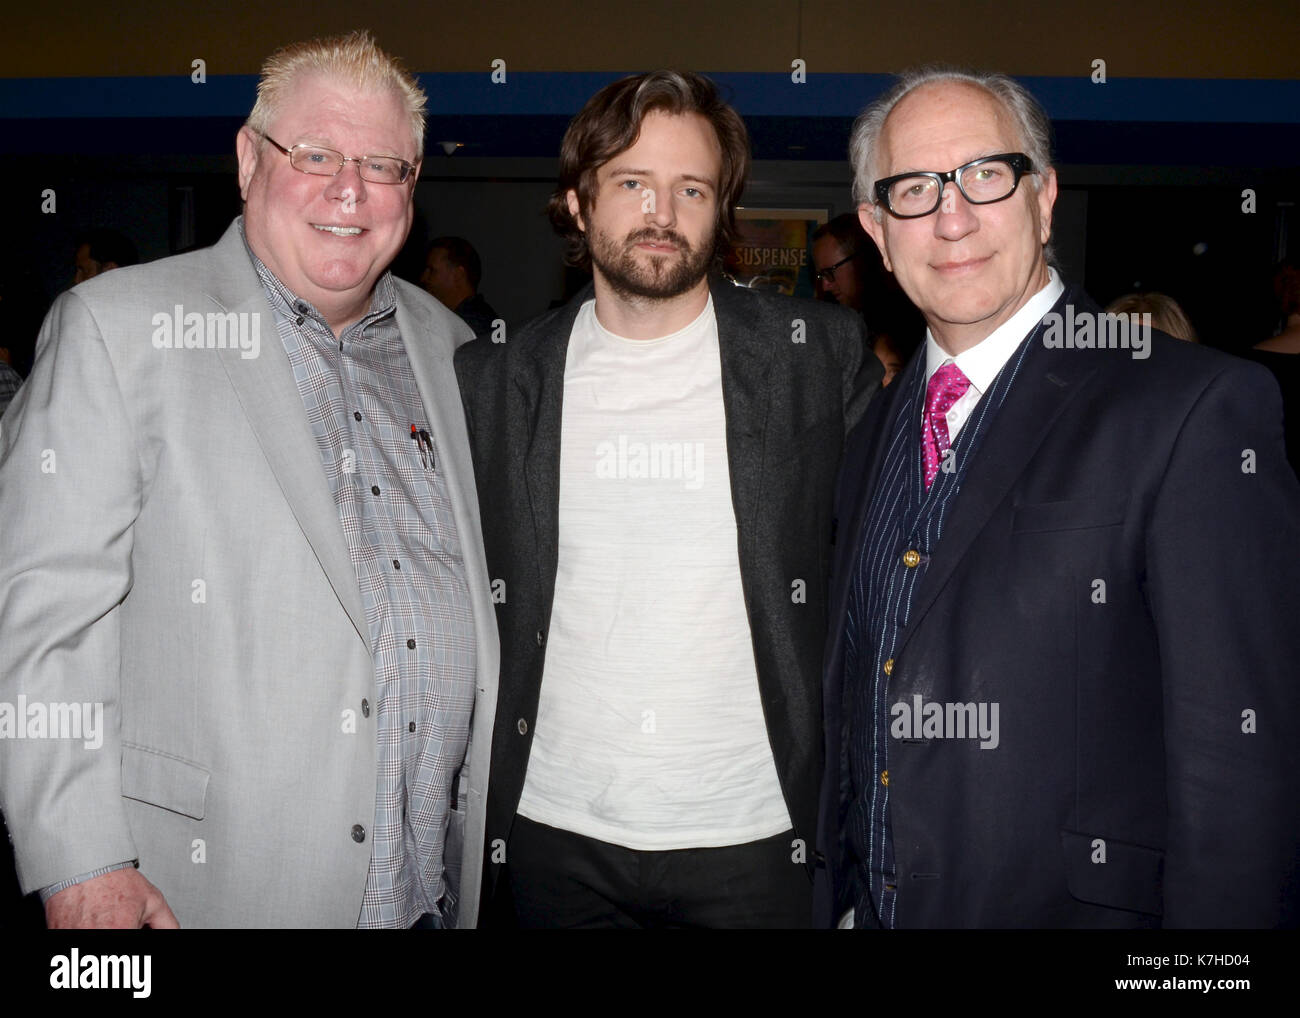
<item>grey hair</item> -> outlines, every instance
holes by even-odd
[[[887,118],[901,100],[920,87],[936,83],[962,83],[981,89],[992,96],[1011,115],[1023,143],[1024,152],[1032,161],[1034,169],[1040,173],[1031,177],[1036,190],[1041,188],[1045,173],[1051,166],[1052,133],[1051,122],[1044,109],[1025,87],[1010,77],[1000,73],[980,72],[945,66],[928,66],[905,71],[891,88],[865,108],[855,121],[850,140],[850,161],[854,169],[853,199],[856,206],[870,203],[875,221],[881,221],[883,209],[875,204],[874,185],[879,169],[875,162],[881,134]]]

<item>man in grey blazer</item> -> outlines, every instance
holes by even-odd
[[[423,138],[424,97],[416,82],[365,33],[281,49],[263,67],[257,104],[237,139],[244,212],[215,247],[95,279],[61,296],[46,321],[31,379],[0,426],[0,732],[0,791],[23,891],[41,890],[50,926],[472,926],[476,920],[498,651],[469,452],[451,357],[470,330],[429,296],[385,272],[409,231]]]

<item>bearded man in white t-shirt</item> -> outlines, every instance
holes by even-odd
[[[526,927],[796,927],[810,925],[814,833],[822,759],[820,682],[833,485],[844,437],[880,384],[880,365],[866,351],[860,318],[844,309],[741,288],[711,273],[735,235],[735,210],[749,167],[749,140],[742,121],[701,75],[659,72],[619,80],[594,96],[566,131],[550,215],[574,265],[591,266],[594,286],[496,343],[484,340],[463,347],[456,361],[470,431],[502,644],[501,689],[493,741],[487,829],[484,921],[515,921]]]

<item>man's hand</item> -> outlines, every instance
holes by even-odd
[[[161,893],[134,868],[123,868],[63,889],[48,899],[45,904],[47,927],[51,929],[132,928],[178,929],[179,925]]]

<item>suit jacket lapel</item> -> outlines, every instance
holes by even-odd
[[[259,315],[260,355],[245,359],[238,347],[214,351],[225,369],[245,415],[288,504],[338,598],[369,649],[370,639],[356,574],[342,530],[334,500],[320,461],[320,454],[270,308],[236,225],[232,225],[212,252],[214,278],[206,294],[221,310]]]
[[[753,531],[764,480],[762,467],[768,407],[769,377],[774,348],[770,342],[754,342],[751,337],[770,334],[773,329],[788,330],[791,323],[763,321],[755,302],[738,293],[733,284],[715,276],[710,281],[719,338],[723,398],[726,423],[727,451],[733,503],[743,556],[749,545],[747,538]],[[742,569],[749,563],[742,557]]]
[[[896,655],[902,652],[971,545],[1023,473],[1026,466],[1057,419],[1095,371],[1087,353],[1072,351],[1058,357],[1041,345],[1045,321],[1040,321],[1028,338],[1029,350],[1001,408],[990,422],[959,492],[940,541],[932,551],[932,561],[917,591],[909,624],[901,636]],[[1052,310],[1060,314],[1067,300],[1082,310],[1096,310],[1082,293],[1068,288]]]
[[[475,537],[480,526],[479,519],[465,499],[465,493],[473,488],[473,477],[461,477],[462,459],[453,453],[456,425],[463,427],[463,411],[453,364],[453,344],[444,327],[434,320],[428,309],[403,301],[400,285],[397,289],[396,319],[437,452],[436,469],[443,474],[463,547],[468,547],[471,542],[471,527]],[[476,568],[474,555],[465,554],[463,558],[467,574]],[[472,583],[486,577],[468,577]]]
[[[900,400],[906,400],[916,381],[916,375],[925,371],[925,352],[922,346],[889,387],[876,396],[859,426],[858,431],[867,447],[862,457],[852,457],[847,445],[842,471],[860,469],[861,475],[851,482],[858,495],[852,499],[853,515],[849,518],[837,519],[835,542],[845,550],[835,557],[839,564],[829,596],[829,618],[835,654],[840,646],[850,587],[865,540],[864,524],[893,432],[893,424]],[[919,425],[913,447],[919,450]],[[849,483],[842,475],[840,482],[842,487]],[[837,503],[844,504],[842,494]]]
[[[558,517],[560,454],[565,368],[571,332],[580,308],[592,295],[593,287],[588,285],[563,308],[545,327],[526,339],[526,348],[515,361],[513,380],[525,402],[523,418],[504,423],[508,429],[524,429],[518,439],[525,450],[524,477],[532,512],[540,589],[553,596],[558,559]],[[545,614],[549,619],[549,603]]]

